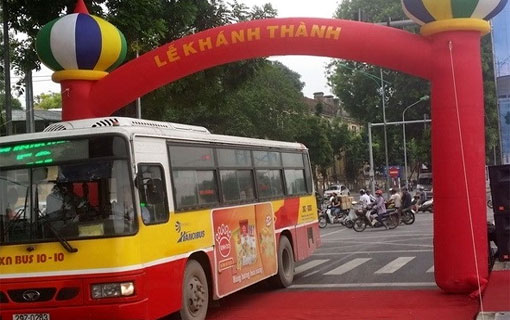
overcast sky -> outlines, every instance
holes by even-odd
[[[303,90],[304,96],[312,97],[314,92],[322,91],[326,94],[330,94],[331,90],[327,85],[327,81],[325,75],[325,65],[331,60],[328,58],[305,56],[280,56],[270,58],[280,61],[288,67],[301,75],[301,80],[306,84]],[[270,2],[278,12],[278,17],[313,17],[332,18],[340,0],[320,0],[316,1],[304,0],[240,0],[237,2],[244,3],[251,8],[254,4],[260,6],[266,3]],[[52,82],[50,78],[52,71],[44,67],[40,72],[34,73],[33,77],[34,83],[34,97],[44,92],[59,92],[61,87],[57,84]],[[23,105],[24,103],[24,97],[19,97]]]

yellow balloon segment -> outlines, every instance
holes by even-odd
[[[52,78],[53,81],[58,83],[64,80],[91,80],[93,81],[101,79],[109,73],[104,71],[90,70],[64,70],[53,73]]]
[[[421,35],[428,36],[442,32],[451,31],[479,31],[483,35],[488,34],[491,29],[489,22],[481,19],[469,18],[457,18],[451,19],[437,21],[426,24],[421,27]]]

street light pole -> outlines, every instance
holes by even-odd
[[[387,134],[386,121],[385,110],[385,89],[382,69],[380,69],[381,91],[382,102],[383,120],[384,141],[385,153],[385,167],[386,165],[385,174],[386,180],[385,189],[388,190],[389,184],[389,173],[388,175],[389,165],[388,153]]]
[[[405,185],[407,189],[409,186],[408,174],[407,161],[406,140],[405,118],[405,113],[407,110],[420,102],[425,101],[429,99],[429,95],[422,96],[419,100],[405,108],[403,111],[402,115],[403,133],[404,154],[404,164],[405,170],[404,168],[406,183]]]
[[[369,174],[370,184],[372,195],[375,194],[375,179],[374,164],[372,146],[372,132],[371,134],[372,123],[368,122],[368,129],[369,149],[369,166],[370,164]]]

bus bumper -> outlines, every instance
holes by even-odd
[[[87,320],[144,320],[149,318],[147,299],[143,300],[129,303],[115,304],[88,305],[74,306],[64,306],[49,308],[35,308],[28,311],[26,309],[20,310],[13,309],[11,310],[0,310],[0,320],[14,320],[14,314],[49,314],[48,320],[68,320],[72,319]],[[44,320],[44,318],[33,316],[26,319],[39,319]]]

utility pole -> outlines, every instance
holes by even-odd
[[[5,89],[4,105],[5,111],[5,117],[6,135],[13,135],[12,118],[11,89],[10,74],[10,49],[8,27],[8,6],[6,0],[2,0],[3,22],[3,31],[4,53],[4,67]]]
[[[386,180],[385,187],[386,191],[389,187],[389,176],[388,172],[389,168],[388,149],[387,138],[387,129],[386,125],[385,106],[385,89],[383,75],[382,69],[380,68],[381,89],[382,103],[383,114],[384,136],[385,158],[385,174]]]
[[[25,76],[25,80],[26,84],[25,89],[26,113],[26,133],[35,133],[35,128],[33,98],[33,91],[32,74],[32,70],[27,68]]]
[[[136,118],[140,119],[142,118],[141,111],[141,99],[139,96],[136,101]],[[136,54],[137,59],[139,56],[139,50],[137,49]]]

